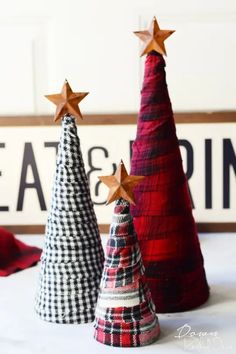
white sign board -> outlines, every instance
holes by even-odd
[[[55,168],[56,152],[61,130],[60,126],[36,126],[8,127],[1,126],[0,132],[0,225],[42,225],[46,223],[47,210],[50,206],[51,192]],[[197,222],[236,222],[236,123],[195,123],[193,124],[177,124],[177,133],[180,143],[184,169],[187,175],[194,208],[194,215]],[[101,185],[97,177],[101,175],[108,175],[113,173],[121,158],[130,169],[131,145],[136,133],[136,125],[89,125],[87,126],[78,126],[78,134],[80,138],[84,160],[90,183],[92,199],[93,199],[99,224],[110,224],[113,206],[104,206],[108,191],[105,186]]]

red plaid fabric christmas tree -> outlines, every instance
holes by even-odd
[[[155,313],[155,307],[152,301],[150,291],[147,286],[144,274],[144,270],[139,247],[130,211],[129,202],[119,196],[123,195],[127,199],[132,200],[132,191],[130,196],[129,183],[132,177],[127,175],[124,165],[116,174],[112,183],[114,187],[115,182],[115,178],[126,174],[128,183],[124,182],[118,183],[116,191],[111,187],[110,199],[117,198],[110,231],[110,236],[107,244],[106,253],[106,258],[100,288],[95,316],[95,339],[100,342],[107,345],[121,347],[132,347],[143,346],[152,343],[158,338],[160,330],[157,317]]]
[[[136,202],[136,206],[131,209],[145,267],[147,280],[158,312],[168,312],[185,311],[200,305],[206,301],[209,295],[209,289],[207,283],[203,264],[203,260],[194,220],[192,214],[192,206],[186,178],[184,174],[173,114],[166,82],[165,69],[165,62],[163,56],[152,49],[146,57],[144,80],[142,91],[141,106],[138,120],[137,135],[133,145],[133,152],[131,166],[131,174],[148,176],[134,191]]]

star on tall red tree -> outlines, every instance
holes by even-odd
[[[154,17],[148,30],[134,32],[135,36],[136,35],[144,42],[143,47],[141,52],[141,56],[145,55],[154,50],[155,51],[163,55],[167,55],[164,42],[169,36],[175,32],[174,30],[161,30],[156,19],[156,17]]]

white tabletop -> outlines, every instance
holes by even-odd
[[[180,313],[159,315],[160,324],[162,332],[159,341],[152,345],[140,348],[125,349],[109,347],[96,342],[93,338],[93,324],[79,325],[61,325],[44,322],[38,319],[34,311],[34,298],[39,266],[34,267],[14,274],[8,277],[0,277],[0,354],[80,354],[119,353],[123,352],[163,354],[168,353],[174,354],[183,353],[206,353],[219,354],[236,352],[236,234],[201,234],[200,238],[208,281],[211,288],[211,296],[209,301],[199,309],[192,311]],[[39,246],[43,246],[43,236],[18,236],[26,243]],[[185,325],[182,334],[177,330]],[[104,244],[108,237],[103,236]],[[191,329],[192,337],[187,333]]]

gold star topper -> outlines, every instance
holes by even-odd
[[[67,113],[71,114],[77,118],[79,118],[83,119],[80,109],[78,105],[88,94],[88,92],[73,92],[67,80],[65,80],[61,93],[57,94],[47,95],[45,97],[52,102],[57,106],[56,111],[54,118],[55,122]]]
[[[128,175],[124,164],[122,160],[121,161],[114,175],[108,176],[102,176],[98,177],[101,181],[109,187],[109,192],[107,200],[107,205],[116,200],[120,198],[122,198],[135,205],[135,203],[133,191],[134,187],[140,183],[145,177],[143,176],[138,176]]]
[[[169,36],[175,32],[174,30],[161,30],[156,19],[156,17],[154,17],[148,30],[134,32],[135,36],[136,35],[144,42],[140,57],[141,56],[142,56],[151,52],[151,51],[155,51],[161,54],[162,55],[167,55],[165,47],[164,42]]]

